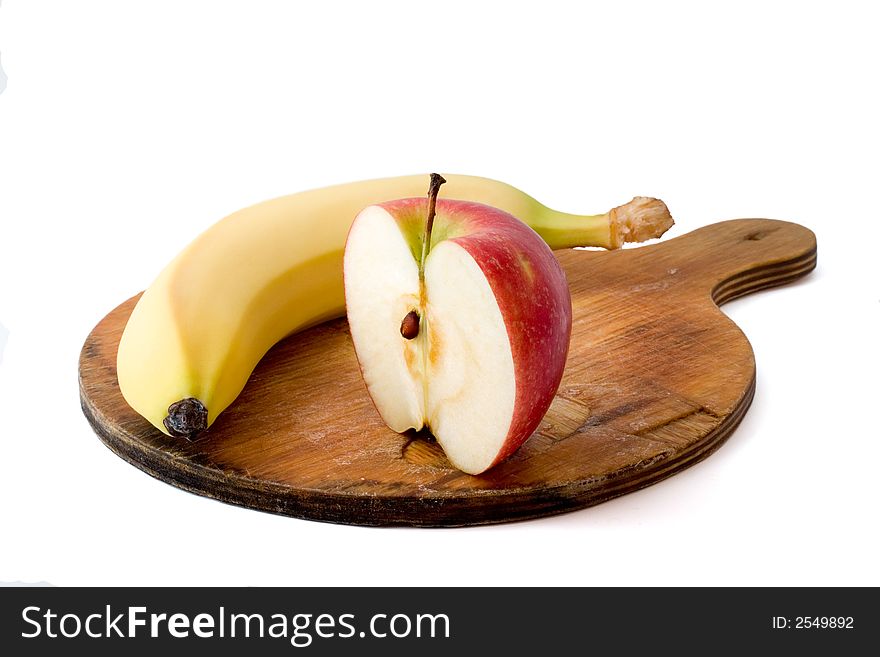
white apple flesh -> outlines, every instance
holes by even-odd
[[[428,427],[455,468],[478,475],[507,458],[531,435],[548,409],[563,374],[571,332],[571,302],[565,276],[547,244],[530,228],[504,211],[474,202],[438,199],[422,274],[420,268],[429,200],[403,199],[365,208],[353,222],[345,248],[344,267],[347,315],[357,355],[368,391],[384,422],[395,432]],[[411,340],[403,336],[415,326],[418,332]],[[401,322],[414,310],[406,329]]]

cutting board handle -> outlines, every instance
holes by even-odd
[[[812,270],[816,263],[816,237],[812,231],[798,224],[785,221],[766,219],[737,219],[709,225],[682,236],[639,250],[644,251],[643,268],[644,275],[656,281],[673,278],[683,282],[691,294],[702,296],[708,293],[717,305],[758,290],[791,282]]]

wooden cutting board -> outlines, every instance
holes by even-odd
[[[817,259],[814,233],[795,223],[759,219],[741,219],[714,224],[677,238],[646,247],[609,252],[576,250],[557,252],[573,292],[574,323],[569,359],[558,394],[538,430],[510,460],[478,477],[452,469],[438,445],[425,436],[395,434],[382,425],[363,384],[345,319],[335,320],[281,341],[261,361],[240,397],[193,443],[165,436],[129,408],[118,390],[115,365],[118,340],[137,297],[128,300],[105,317],[88,336],[79,359],[82,410],[102,441],[119,456],[154,477],[188,491],[233,504],[301,518],[362,525],[466,526],[533,518],[586,507],[655,483],[705,458],[727,439],[747,410],[756,388],[753,349],[740,329],[718,309],[718,305],[749,292],[790,282],[813,270]]]

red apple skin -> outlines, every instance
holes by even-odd
[[[561,382],[569,347],[572,323],[571,296],[564,273],[549,247],[530,227],[506,212],[480,203],[447,199],[437,199],[433,245],[444,235],[467,251],[483,272],[493,292],[505,323],[511,348],[516,380],[514,413],[507,437],[490,468],[509,457],[530,437],[545,415]],[[427,199],[414,198],[380,203],[399,223],[403,233],[421,235],[427,211]]]

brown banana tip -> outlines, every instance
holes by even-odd
[[[200,400],[193,398],[186,398],[170,405],[168,409],[168,415],[163,421],[164,426],[172,436],[192,441],[208,427],[208,410]]]
[[[635,197],[629,202],[610,211],[612,234],[612,248],[619,248],[624,242],[641,242],[651,239],[658,238],[674,225],[674,221],[665,203],[659,199],[647,197]]]

